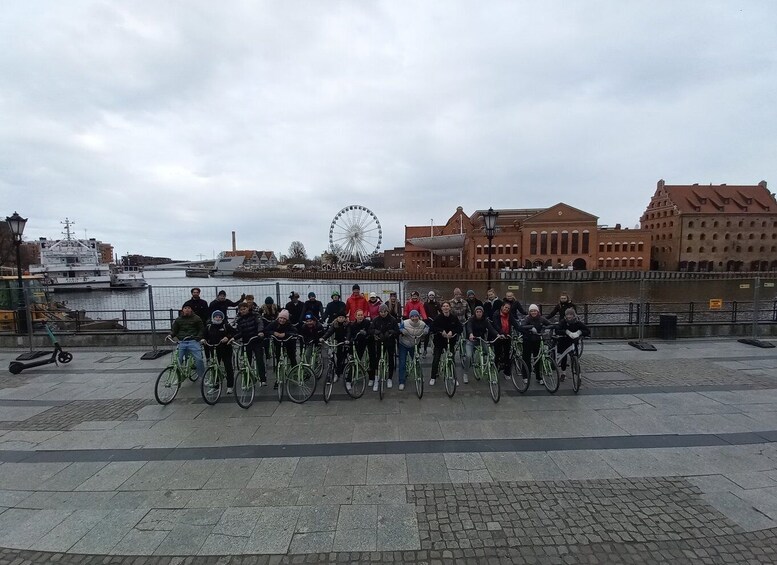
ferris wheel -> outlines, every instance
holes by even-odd
[[[336,255],[341,262],[354,262],[363,263],[379,251],[382,240],[382,228],[376,215],[366,207],[359,205],[351,205],[345,207],[337,213],[331,223],[329,233],[329,243],[331,252]]]

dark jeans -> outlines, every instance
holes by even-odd
[[[556,349],[558,353],[562,353],[574,343],[573,339],[565,335],[557,337],[557,342]],[[566,370],[567,366],[567,362],[568,356],[565,355],[560,362],[560,368],[562,372]]]
[[[435,337],[434,339],[433,362],[432,360],[431,378],[436,379],[438,378],[438,372],[441,355],[446,348],[450,351],[455,353],[455,349],[457,338],[453,338],[449,340],[442,338]]]
[[[503,369],[505,375],[511,375],[512,364],[510,360],[511,339],[498,339],[494,344],[494,350],[497,366]]]
[[[374,379],[375,371],[377,365],[375,347],[372,337],[363,337],[354,341],[356,352],[361,359],[363,356],[366,349],[368,358],[368,364],[369,378],[370,380]]]
[[[523,352],[522,356],[527,370],[530,370],[531,366],[531,357],[535,355],[535,359],[539,355],[540,345],[540,339],[530,339],[524,338],[523,345]],[[533,369],[536,379],[540,380],[540,364],[536,362]],[[524,377],[529,379],[529,375],[525,373]]]
[[[262,382],[266,382],[266,373],[265,362],[261,340],[257,338],[250,342],[245,346],[249,363],[253,363],[255,358],[256,360],[259,378]]]
[[[388,372],[387,379],[391,379],[395,370],[396,342],[393,338],[385,340],[375,340],[375,347],[374,364],[371,369],[372,376],[376,375],[378,363],[385,347],[388,359]]]
[[[224,366],[227,382],[227,386],[230,388],[234,387],[233,349],[231,345],[223,344],[219,344],[215,349],[217,358]],[[213,355],[212,347],[206,345],[204,348],[206,357],[208,360]]]
[[[283,345],[285,348],[292,367],[297,365],[296,344],[296,340],[291,340],[283,343]],[[280,359],[280,354],[281,342],[275,341],[274,345],[275,349],[275,353],[276,359]]]

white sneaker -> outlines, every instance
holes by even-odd
[[[387,388],[390,389],[391,389],[393,385],[392,380],[390,377],[386,382],[387,382]]]
[[[338,382],[339,378],[339,376],[337,375],[335,375],[332,382],[334,383]]]
[[[368,380],[368,386],[372,386],[374,384],[374,380],[373,379],[369,379],[371,380]]]
[[[377,392],[379,387],[379,382],[376,380],[375,379],[373,386],[373,392]]]
[[[345,385],[345,387],[347,391],[351,391],[352,389],[352,384],[350,382],[346,382]]]
[[[543,379],[540,379],[539,382],[539,384],[544,386],[544,384],[545,384]]]
[[[528,385],[528,379],[526,378],[523,379],[523,384],[524,386]]]
[[[233,394],[233,389],[232,387],[228,387],[226,392],[227,392],[228,395]]]
[[[429,382],[430,387],[435,385],[435,379],[433,378],[431,378]]]
[[[399,384],[398,389],[398,390],[403,391],[405,388],[405,384]]]
[[[464,384],[468,384],[469,382],[468,376],[465,372],[463,375],[463,382]]]

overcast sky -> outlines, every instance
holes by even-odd
[[[77,232],[114,244],[116,252],[191,258],[230,248],[230,231],[237,230],[238,247],[286,252],[292,239],[303,241],[311,257],[327,247],[331,219],[345,205],[362,204],[376,213],[383,227],[384,248],[403,244],[404,225],[442,223],[461,205],[467,213],[490,207],[546,207],[562,201],[599,216],[601,224],[635,226],[661,177],[670,184],[713,183],[777,185],[777,1],[667,1],[504,2],[294,1],[258,2],[166,1],[104,2],[12,0],[3,4],[0,28],[0,188],[5,216],[16,210],[29,219],[26,238],[58,237],[64,217],[75,219]]]

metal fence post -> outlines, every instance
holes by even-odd
[[[758,338],[758,322],[760,310],[760,286],[761,284],[760,277],[756,277],[754,282],[753,297],[753,311],[752,334],[752,338],[757,341]]]
[[[629,341],[628,344],[642,351],[656,351],[656,347],[651,344],[644,341],[644,326],[649,314],[649,303],[646,303],[645,296],[645,283],[644,272],[640,274],[639,295],[639,316],[638,337],[638,341]],[[645,315],[642,315],[643,310]]]
[[[276,303],[278,306],[279,310],[281,309],[282,305],[281,300],[280,287],[280,283],[276,282]]]
[[[158,349],[156,335],[156,326],[154,306],[153,291],[152,285],[148,285],[148,295],[151,331],[152,347],[152,351],[144,353],[140,358],[146,360],[155,359],[170,352],[170,350],[166,350]]]

